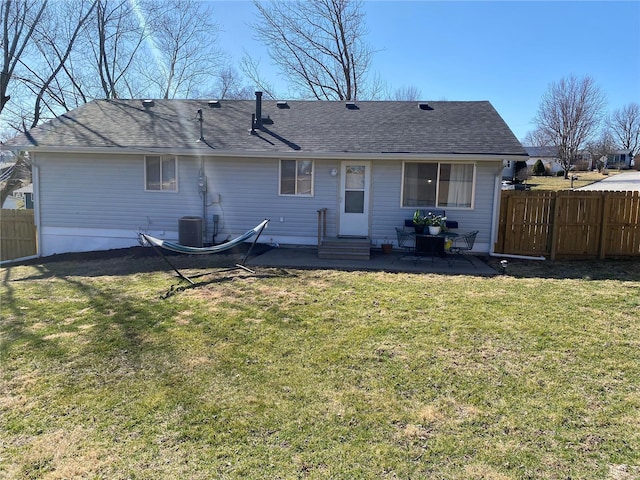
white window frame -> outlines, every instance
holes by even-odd
[[[178,193],[178,184],[179,186],[178,175],[179,170],[178,167],[178,157],[174,155],[148,155],[144,157],[144,188],[145,192],[153,192],[174,193]],[[152,189],[148,188],[148,160],[151,158],[160,158],[160,189]],[[163,162],[170,159],[174,160],[175,167],[175,188],[163,188],[162,170],[162,166]]]
[[[279,168],[278,175],[278,191],[280,196],[295,197],[314,197],[315,175],[315,161],[306,159],[280,159],[278,163]],[[295,162],[296,179],[294,184],[295,188],[295,193],[282,193],[282,165],[285,161],[290,162],[288,161]],[[299,162],[304,162],[311,162],[311,178],[310,193],[298,193],[298,181],[297,176],[298,166]]]
[[[475,204],[477,177],[477,162],[462,162],[440,161],[428,161],[403,161],[402,167],[400,203],[401,208],[421,209],[428,208],[438,208],[450,210],[472,210],[475,208]],[[472,183],[471,188],[471,201],[469,207],[464,207],[438,204],[440,185],[441,165],[472,165],[473,167]],[[404,205],[405,172],[407,164],[419,164],[417,163],[430,164],[437,164],[437,173],[435,197],[436,200],[435,205],[420,205],[412,206]]]

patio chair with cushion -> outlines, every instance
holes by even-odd
[[[468,261],[473,265],[473,260],[464,254],[470,252],[473,248],[479,230],[473,231],[458,235],[452,239],[452,244],[449,250],[450,254],[449,265],[452,266],[456,259],[462,258]]]

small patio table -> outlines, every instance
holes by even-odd
[[[457,237],[459,234],[449,231],[442,231],[436,235],[432,235],[427,233],[421,234],[412,233],[412,236],[415,236],[415,241],[414,254],[417,256],[431,256],[433,257],[438,256],[442,257],[445,256],[445,244],[448,239]]]

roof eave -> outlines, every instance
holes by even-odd
[[[237,150],[219,150],[208,148],[197,149],[189,148],[118,147],[90,147],[14,146],[10,150],[19,151],[26,151],[42,153],[80,153],[103,154],[130,154],[198,156],[248,158],[285,158],[292,157],[300,159],[308,158],[333,160],[348,159],[359,159],[380,160],[416,158],[416,159],[475,160],[494,161],[501,160],[507,157],[512,160],[527,159],[529,155],[514,153],[482,153],[430,152],[329,152],[311,151],[307,152],[297,151],[259,151]]]

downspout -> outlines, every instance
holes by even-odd
[[[201,160],[200,175],[199,182],[204,182],[204,186],[200,188],[203,190],[200,192],[202,196],[202,216],[203,226],[202,237],[203,245],[205,244],[207,236],[207,221],[206,210],[207,212],[206,204],[207,194],[206,179],[204,167],[204,156],[200,156]]]
[[[42,239],[41,214],[41,205],[39,169],[39,166],[36,161],[36,155],[34,154],[31,160],[32,162],[32,172],[33,194],[34,218],[36,229],[36,238],[37,244],[36,248],[37,250],[36,257],[41,257]]]
[[[198,189],[202,199],[202,224],[201,241],[205,244],[207,236],[207,221],[206,212],[207,182],[204,167],[204,156],[200,156],[201,163],[198,178]],[[197,112],[200,129],[200,136],[197,142],[205,142],[203,131],[203,113],[202,109],[198,109]]]
[[[496,173],[495,178],[494,193],[492,217],[492,225],[489,256],[492,257],[498,257],[527,260],[545,260],[545,256],[531,256],[496,253],[494,249],[496,240],[498,224],[499,220],[498,216],[499,208],[499,202],[501,195],[501,179],[504,166],[503,164]]]

